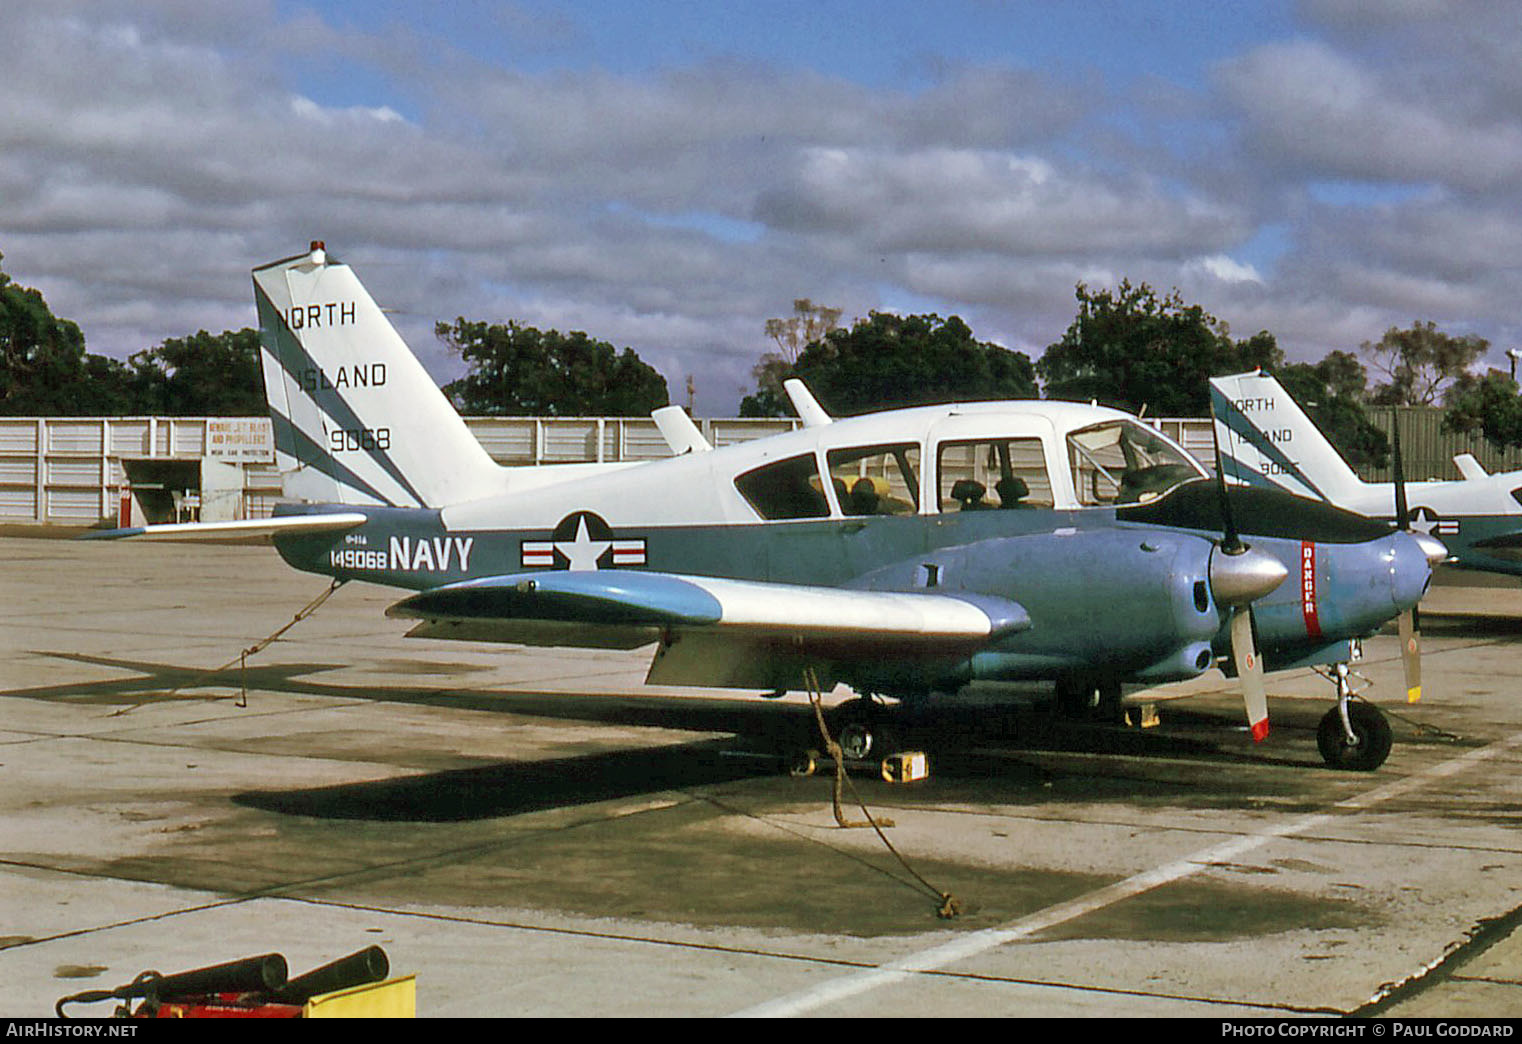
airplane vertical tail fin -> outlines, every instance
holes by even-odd
[[[313,243],[311,252],[254,269],[254,290],[261,330],[261,362],[280,468],[287,473],[287,492],[308,499],[351,504],[435,507],[476,499],[501,489],[500,471],[348,266],[329,258],[321,243]]]
[[[1334,502],[1344,502],[1364,485],[1318,428],[1273,377],[1256,371],[1211,379],[1211,403],[1223,470],[1227,477],[1247,484],[1279,488],[1298,495]]]

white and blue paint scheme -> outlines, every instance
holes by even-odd
[[[833,419],[797,381],[788,384],[804,426],[790,433],[714,449],[677,409],[656,412],[674,456],[642,463],[500,467],[488,457],[349,268],[315,244],[310,252],[254,269],[263,369],[279,457],[295,502],[258,526],[295,568],[412,590],[388,614],[415,622],[411,635],[551,646],[651,648],[648,682],[777,691],[844,682],[861,694],[934,706],[938,698],[974,681],[1051,680],[1068,699],[1118,703],[1121,684],[1190,679],[1219,665],[1240,675],[1253,736],[1268,732],[1262,668],[1347,661],[1355,643],[1418,601],[1442,547],[1312,500],[1216,485],[1182,448],[1125,413],[1090,405],[1037,401],[956,403]],[[1327,760],[1354,768],[1375,768],[1389,750],[1389,728],[1340,695]],[[218,534],[214,523],[167,535]]]

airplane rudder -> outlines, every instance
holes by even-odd
[[[254,270],[260,316],[267,388],[272,414],[283,412],[287,443],[301,462],[315,465],[364,498],[402,506],[438,506],[481,495],[494,489],[498,468],[352,269],[328,256],[317,242],[310,253]]]

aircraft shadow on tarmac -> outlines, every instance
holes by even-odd
[[[311,677],[348,664],[294,663],[253,666],[207,678],[205,669],[71,653],[42,653],[55,658],[134,672],[134,677],[60,684],[0,692],[0,696],[95,706],[118,706],[121,714],[154,702],[208,700],[207,690],[246,687],[255,708],[263,692],[471,710],[544,719],[724,734],[690,743],[467,767],[398,778],[302,789],[249,791],[233,797],[239,805],[282,814],[346,820],[445,822],[495,818],[779,774],[793,751],[823,748],[811,709],[801,704],[636,695],[591,695],[512,690],[336,684]],[[1034,788],[1050,788],[1054,779],[1079,778],[1118,793],[1139,785],[1154,792],[1198,790],[1198,783],[1170,781],[1130,762],[1126,767],[1096,765],[1092,754],[1165,762],[1183,758],[1210,766],[1224,763],[1320,769],[1312,742],[1284,742],[1279,755],[1246,744],[1234,701],[1223,700],[1220,707],[1168,707],[1165,727],[1143,730],[1062,719],[1043,707],[970,705],[950,708],[928,720],[908,725],[904,745],[930,753],[936,781],[953,787],[973,782],[981,792],[993,787],[1002,799],[1018,802]],[[1275,731],[1281,742],[1314,735],[1314,719],[1292,704],[1276,717]],[[1041,754],[1084,755],[1084,765],[1065,768],[1044,763]],[[892,800],[913,799],[912,788],[896,787]]]
[[[253,791],[233,795],[233,803],[275,813],[327,819],[414,822],[455,822],[496,818],[730,782],[768,771],[757,763],[724,757],[725,742],[711,741],[662,748],[614,751],[563,758],[504,763],[397,778],[305,789]]]
[[[1430,638],[1510,639],[1522,639],[1522,617],[1475,614],[1441,613],[1423,613],[1421,617],[1421,629],[1424,636]]]
[[[498,818],[618,799],[627,799],[782,775],[784,754],[756,749],[780,737],[751,733],[740,756],[729,739],[471,767],[396,778],[297,789],[248,791],[232,796],[235,804],[274,813],[324,819],[399,822],[456,822]],[[1060,726],[1026,731],[1027,744],[1008,736],[1002,749],[989,746],[990,734],[981,735],[977,748],[963,746],[940,728],[919,734],[933,752],[935,787],[890,787],[863,771],[856,775],[858,788],[873,801],[905,804],[954,798],[970,785],[984,798],[1017,804],[1029,801],[1091,800],[1103,792],[1122,798],[1142,792],[1154,797],[1202,794],[1198,781],[1170,771],[1155,775],[1133,761],[1103,765],[1061,766],[1042,763],[1042,752],[1153,754],[1170,761],[1184,755],[1208,760],[1198,774],[1220,775],[1209,763],[1237,759],[1196,741],[1179,742],[1157,734],[1140,737],[1108,729]],[[1209,800],[1232,802],[1236,788],[1218,779],[1210,786]],[[824,761],[817,796],[824,797],[833,768]],[[1249,789],[1260,796],[1266,783],[1258,778]]]

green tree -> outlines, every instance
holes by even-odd
[[[1457,378],[1446,394],[1443,426],[1446,430],[1466,434],[1482,434],[1495,448],[1522,447],[1522,402],[1517,383],[1507,374],[1493,368],[1483,377],[1466,374]]]
[[[1047,398],[1093,401],[1135,413],[1145,407],[1155,416],[1200,416],[1209,414],[1208,378],[1255,368],[1276,369],[1284,359],[1273,336],[1265,331],[1243,341],[1232,341],[1227,325],[1197,305],[1185,305],[1177,290],[1161,298],[1147,285],[1122,281],[1117,289],[1092,291],[1083,283],[1077,284],[1078,315],[1059,341],[1049,346],[1036,364]]]
[[[1469,370],[1489,349],[1489,341],[1476,336],[1454,337],[1438,330],[1434,323],[1417,321],[1407,331],[1391,327],[1378,342],[1365,342],[1360,349],[1377,371],[1388,378],[1387,382],[1378,386],[1371,396],[1372,402],[1382,405],[1436,405],[1446,388]]]
[[[39,291],[16,284],[0,270],[0,414],[12,416],[29,415],[85,416],[130,412],[134,397],[127,367],[119,361],[86,353],[83,335],[75,322],[55,317]]]
[[[1334,351],[1317,363],[1295,363],[1279,367],[1276,375],[1281,384],[1350,465],[1384,467],[1388,461],[1390,446],[1389,437],[1369,420],[1364,404],[1367,385],[1367,372],[1357,357],[1348,352]]]
[[[969,401],[1035,397],[1035,371],[1028,357],[993,343],[977,341],[966,323],[956,315],[945,319],[933,314],[901,316],[876,312],[847,328],[834,329],[802,351],[792,371],[807,384],[825,408],[841,416],[946,401]]]
[[[233,416],[262,415],[267,411],[259,360],[260,335],[256,329],[246,328],[214,335],[203,330],[183,338],[174,338],[129,357],[138,405],[136,412],[175,416]]]
[[[438,323],[434,332],[471,367],[467,375],[443,389],[463,412],[486,415],[583,416],[639,416],[669,404],[666,380],[629,348],[617,353],[612,345],[579,332],[542,331],[512,322],[490,325],[458,318],[454,324]]]

